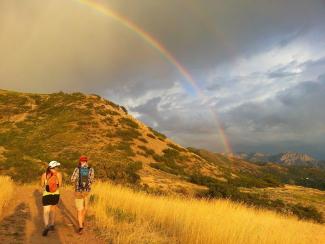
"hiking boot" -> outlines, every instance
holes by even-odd
[[[83,232],[83,228],[80,227],[78,231],[78,235],[79,233],[81,235]]]
[[[43,230],[42,235],[43,236],[47,236],[48,233],[50,229],[47,227]]]
[[[54,225],[50,225],[49,228],[50,231],[54,231],[55,230],[55,226]]]

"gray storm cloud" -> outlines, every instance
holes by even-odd
[[[193,94],[192,89],[177,69],[164,55],[122,24],[75,0],[0,0],[0,89],[34,92],[76,91],[97,93],[128,107],[134,115],[185,145],[201,147],[222,151],[222,142],[210,109],[216,111],[235,150],[253,150],[275,151],[288,149],[307,150],[325,158],[322,147],[325,143],[320,137],[324,132],[321,122],[323,114],[318,111],[325,103],[315,88],[322,90],[325,52],[324,46],[325,32],[323,27],[325,4],[323,0],[306,1],[302,0],[269,1],[235,0],[200,1],[196,0],[167,1],[137,0],[130,1],[118,0],[101,0],[93,1],[111,8],[139,26],[169,50],[182,65],[187,68],[206,97],[205,101]],[[301,135],[301,131],[309,132],[307,136]]]
[[[36,91],[76,90],[95,92],[115,88],[117,84],[150,81],[153,87],[159,84],[156,80],[163,79],[170,85],[169,79],[182,79],[172,65],[136,35],[115,21],[74,0],[1,0],[0,5],[0,54],[0,78],[2,88]],[[172,52],[190,71],[194,77],[201,77],[200,71],[205,71],[224,61],[241,54],[249,55],[267,47],[270,43],[281,40],[308,27],[318,21],[325,7],[320,0],[312,3],[304,1],[276,1],[271,4],[267,1],[195,1],[152,1],[144,0],[126,1],[98,1],[124,15],[150,33]]]

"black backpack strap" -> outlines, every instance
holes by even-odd
[[[77,173],[79,174],[78,181],[79,188],[83,187],[82,186],[82,179],[81,172],[80,168],[82,167],[78,166],[78,168],[77,168],[79,172]]]
[[[87,178],[86,187],[88,187],[90,182],[90,171],[91,167],[90,166],[86,167],[88,168],[88,173]]]

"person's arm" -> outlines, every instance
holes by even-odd
[[[91,168],[90,173],[90,181],[92,184],[95,180],[94,170],[95,169]]]
[[[58,176],[58,182],[60,188],[62,185],[62,174],[59,172],[57,176]]]
[[[76,179],[77,181],[78,173],[78,168],[76,168],[73,173],[71,177],[71,183],[75,183]]]
[[[40,185],[43,189],[45,185],[45,176],[46,178],[45,173],[43,173],[41,177]]]

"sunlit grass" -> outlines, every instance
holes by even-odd
[[[113,243],[162,243],[166,242],[173,243],[240,243],[325,243],[325,227],[313,223],[300,221],[293,217],[280,215],[270,211],[253,209],[227,200],[218,200],[212,201],[153,196],[142,193],[134,192],[129,189],[105,183],[97,183],[93,188],[93,209],[98,227],[108,233],[109,237]]]
[[[8,203],[13,193],[14,184],[12,180],[9,177],[5,176],[0,176],[0,217],[1,217],[3,209]]]

